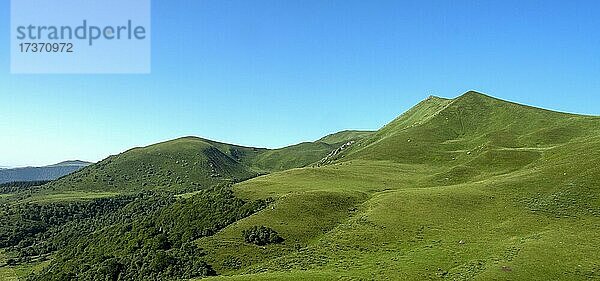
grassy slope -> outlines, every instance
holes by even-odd
[[[326,143],[335,145],[349,141],[362,139],[370,136],[376,132],[370,131],[348,130],[344,130],[346,131],[342,131],[332,134],[328,135],[318,140],[318,141]]]
[[[247,179],[261,173],[303,166],[317,162],[338,146],[335,142],[322,142],[306,143],[274,150],[237,146],[194,137],[186,137],[141,148],[136,148],[115,156],[110,157],[79,172],[27,193],[0,195],[1,203],[17,204],[22,203],[47,203],[80,200],[114,196],[123,193],[133,192],[142,189],[155,189],[185,192],[199,189],[221,183]],[[0,268],[0,279],[24,276],[37,266],[33,264]],[[356,140],[363,132],[355,134],[332,135],[340,144],[346,142],[345,136]],[[190,192],[181,197],[189,197],[195,193]]]
[[[142,189],[190,189],[214,184],[235,179],[247,179],[256,174],[248,167],[240,163],[203,139],[187,137],[142,148],[136,148],[115,156],[110,157],[94,165],[88,167],[74,174],[49,184],[49,189],[65,190],[110,191],[124,192]]]
[[[596,254],[600,240],[600,168],[596,165],[600,157],[600,118],[559,113],[513,104],[471,92],[453,100],[430,98],[371,136],[366,137],[338,156],[337,164],[316,168],[295,169],[253,179],[235,186],[239,195],[250,198],[278,198],[273,207],[232,225],[217,235],[198,241],[208,252],[217,271],[228,276],[213,278],[227,280],[374,279],[401,279],[416,280],[446,278],[455,279],[547,280],[600,278],[600,259]],[[257,223],[273,227],[287,240],[281,245],[259,247],[243,244],[240,231]]]
[[[265,171],[279,171],[301,167],[317,162],[333,150],[337,148],[336,144],[330,144],[322,142],[306,142],[295,145],[279,149],[271,150],[263,152],[255,158],[251,160],[253,165],[260,170]]]
[[[153,189],[182,191],[195,190],[221,183],[241,181],[254,177],[259,174],[301,167],[317,162],[333,150],[350,139],[357,139],[363,136],[365,132],[344,133],[340,135],[331,135],[331,141],[308,142],[273,150],[232,145],[194,137],[186,137],[145,147],[132,149],[119,155],[112,156],[96,164],[49,184],[45,190],[50,194],[60,194],[73,191],[82,191],[102,194],[106,192],[128,192],[143,189]]]
[[[302,167],[318,162],[332,151],[338,148],[349,141],[354,141],[362,139],[372,134],[374,132],[366,131],[346,130],[326,136],[314,142],[306,142],[278,149],[265,151],[259,154],[256,158],[250,159],[250,164],[261,170],[272,171],[280,171]]]

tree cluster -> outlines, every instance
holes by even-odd
[[[44,249],[56,250],[50,265],[29,279],[33,280],[170,280],[201,277],[216,274],[212,267],[204,261],[204,252],[192,242],[201,237],[212,235],[229,224],[252,214],[264,208],[269,203],[261,200],[251,202],[236,198],[229,187],[219,187],[201,191],[189,198],[176,199],[174,195],[155,193],[140,196],[114,211],[89,218],[72,220],[43,232],[43,241],[36,241],[34,245],[46,245]]]
[[[8,183],[0,184],[0,194],[6,194],[18,192],[20,191],[33,189],[37,187],[41,186],[49,182],[50,181],[22,181],[20,182],[12,182]]]
[[[246,243],[250,243],[261,246],[269,244],[274,244],[283,242],[283,238],[273,229],[265,226],[255,226],[251,228],[243,231],[242,234]]]

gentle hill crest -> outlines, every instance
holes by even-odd
[[[307,166],[320,160],[333,150],[350,140],[359,139],[371,133],[362,131],[347,131],[337,134],[333,134],[319,141],[302,143],[278,149],[271,149],[239,146],[192,136],[183,137],[143,147],[136,147],[117,155],[111,156],[74,174],[49,184],[50,189],[66,190],[110,191],[125,192],[145,189],[164,190],[183,192],[192,191],[212,186],[242,181],[262,174]]]

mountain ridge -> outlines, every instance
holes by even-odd
[[[597,131],[596,121],[597,117],[564,113],[506,101],[473,91],[469,91],[453,99],[447,99],[431,97],[422,101],[383,127],[373,135],[362,140],[338,157],[352,157],[353,154],[365,156],[371,155],[377,159],[395,159],[416,160],[414,154],[407,151],[409,149],[427,149],[423,147],[419,148],[415,145],[427,146],[440,146],[438,151],[458,149],[456,144],[463,142],[463,150],[467,144],[473,146],[473,142],[484,142],[494,146],[507,147],[543,146],[543,142],[559,143],[564,142],[568,139],[583,136],[588,130]],[[425,153],[424,157],[430,160],[439,159],[442,155],[433,155]],[[454,142],[454,148],[447,142]],[[375,148],[370,153],[368,147]],[[397,148],[406,149],[405,153]],[[397,153],[400,157],[391,157]],[[518,120],[528,120],[523,122]]]
[[[94,163],[78,160],[71,160],[45,166],[35,167],[30,166],[28,167],[20,167],[0,169],[0,184],[15,182],[38,181],[45,181],[54,180],[77,171]]]
[[[102,171],[96,180],[87,183],[93,189],[106,189],[106,183],[113,183],[115,178],[120,178],[126,189],[138,189],[153,186],[164,188],[175,185],[173,180],[167,180],[176,171],[182,171],[176,177],[176,183],[187,182],[187,188],[191,189],[200,182],[205,182],[211,185],[220,182],[236,182],[267,173],[308,166],[316,163],[325,164],[338,162],[342,159],[371,159],[420,162],[434,160],[445,163],[453,150],[461,149],[472,150],[474,138],[468,135],[479,135],[480,140],[493,146],[508,147],[531,145],[531,141],[524,141],[520,145],[517,140],[535,139],[540,137],[525,135],[522,130],[511,131],[510,126],[518,129],[522,126],[515,123],[510,116],[526,114],[531,116],[530,120],[537,120],[535,126],[545,122],[548,113],[553,119],[588,118],[584,116],[558,112],[502,100],[476,91],[468,91],[453,99],[430,96],[376,131],[345,130],[325,136],[313,142],[305,142],[277,149],[272,149],[235,145],[195,136],[186,136],[143,147],[132,148],[120,154],[112,156],[98,163],[103,165],[114,160],[139,153],[161,158],[154,169],[162,169],[158,177],[152,168],[144,167],[150,175],[143,175],[139,172],[130,171],[125,174],[137,174],[136,187],[125,183],[132,179],[118,175],[117,170],[128,171],[128,167],[115,168],[110,176]],[[164,156],[186,147],[191,157],[182,164],[175,160],[168,162]],[[550,134],[561,130],[572,135],[563,134],[564,138],[579,136],[577,130],[561,128],[553,128],[548,125],[539,134]],[[200,162],[204,165],[188,171],[185,165],[196,164]],[[495,123],[510,124],[504,128],[496,127]],[[499,117],[488,114],[488,112],[500,112]],[[162,166],[175,166],[169,169],[156,168]],[[73,175],[78,181],[85,176]],[[437,146],[435,150],[428,149],[427,146]],[[113,186],[110,190],[119,190],[119,186]],[[424,152],[417,156],[413,150]],[[484,140],[486,135],[493,134],[489,139]],[[452,146],[445,142],[455,142]],[[66,185],[77,186],[72,182]],[[79,173],[88,173],[85,169]],[[183,165],[182,169],[177,167]]]
[[[48,184],[48,189],[123,191],[132,191],[146,189],[192,191],[219,184],[227,184],[242,181],[262,174],[307,166],[318,161],[350,139],[358,139],[371,133],[363,131],[345,131],[324,137],[325,141],[305,142],[277,149],[258,148],[224,143],[194,136],[186,136],[142,147],[136,147],[119,154],[111,156],[97,163],[59,180]]]

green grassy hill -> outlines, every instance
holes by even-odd
[[[215,145],[203,139],[191,137],[186,137],[141,148],[135,148],[121,154],[110,157],[94,165],[88,167],[74,174],[49,184],[48,189],[65,190],[103,191],[127,192],[145,189],[170,190],[182,191],[196,189],[224,182],[244,180],[257,175],[251,168],[239,162],[231,153],[236,149],[244,149],[249,153],[256,153],[251,149],[232,146],[226,146],[227,150],[220,149]]]
[[[441,164],[454,166],[456,162],[447,162],[460,152],[486,151],[490,149],[507,148],[513,149],[522,148],[541,148],[567,143],[574,138],[586,135],[595,135],[598,131],[598,118],[554,112],[504,101],[474,92],[469,92],[453,100],[430,97],[380,130],[374,135],[358,143],[345,153],[346,157],[357,159],[386,160],[415,163]]]
[[[215,278],[219,280],[326,280],[337,279],[360,280],[415,280],[438,279],[463,280],[582,280],[600,278],[600,258],[596,258],[600,236],[600,169],[597,164],[600,158],[600,118],[561,113],[506,102],[474,92],[469,92],[453,100],[430,97],[374,134],[356,142],[333,157],[330,165],[281,172],[243,182],[235,186],[236,193],[245,198],[277,198],[273,207],[233,224],[214,236],[201,239],[198,244],[209,251],[210,261],[218,272],[228,276]],[[239,233],[251,225],[267,225],[280,233],[287,241],[278,245],[259,247],[244,243]]]
[[[340,134],[332,134],[326,141],[307,142],[278,149],[253,148],[228,144],[195,137],[186,137],[141,148],[135,148],[118,155],[113,156],[71,175],[49,184],[46,190],[55,191],[120,192],[132,192],[142,190],[167,190],[179,192],[193,191],[220,184],[241,181],[266,173],[302,167],[315,163],[347,141],[359,139],[369,133],[360,131],[347,131]]]
[[[372,134],[376,132],[370,131],[348,130],[340,131],[340,132],[328,135],[318,140],[319,142],[323,142],[328,144],[335,145],[343,144],[344,142],[353,141],[359,140],[372,135]]]
[[[356,131],[348,130],[328,135],[314,142],[306,142],[299,144],[290,146],[280,149],[265,151],[252,160],[253,165],[260,169],[268,171],[280,171],[307,166],[309,164],[314,164],[322,159],[331,152],[347,143],[362,139],[374,133],[370,131]]]
[[[116,191],[145,189],[194,190],[226,182],[241,181],[230,188],[211,190],[163,200],[165,207],[135,223],[132,231],[119,223],[76,239],[87,251],[58,251],[54,262],[47,267],[35,262],[36,269],[55,277],[74,266],[84,274],[101,274],[84,268],[109,261],[122,265],[140,252],[133,245],[133,255],[111,241],[120,241],[119,235],[136,235],[154,243],[140,249],[151,249],[158,240],[167,238],[180,244],[194,243],[202,254],[180,248],[159,248],[168,260],[146,254],[142,260],[153,260],[149,268],[141,261],[133,265],[155,274],[156,261],[173,272],[186,269],[181,263],[193,252],[202,269],[219,275],[205,280],[563,280],[587,280],[600,278],[600,166],[600,117],[561,113],[507,102],[475,92],[469,92],[454,99],[429,97],[376,132],[347,131],[325,137],[317,141],[275,150],[240,147],[197,138],[186,138],[129,151],[101,162],[47,186],[60,189]],[[280,243],[257,245],[248,242],[244,234],[256,226],[267,226],[284,240]],[[122,256],[102,258],[91,263],[85,254],[101,253],[103,248],[113,249]],[[117,213],[131,220],[127,210],[145,202],[136,200]],[[0,267],[0,272],[27,272],[20,266]],[[132,274],[131,268],[125,267],[121,272]],[[174,276],[198,276],[187,272]],[[257,173],[270,173],[256,178]],[[82,267],[77,261],[90,264]],[[219,214],[211,212],[212,205]]]

